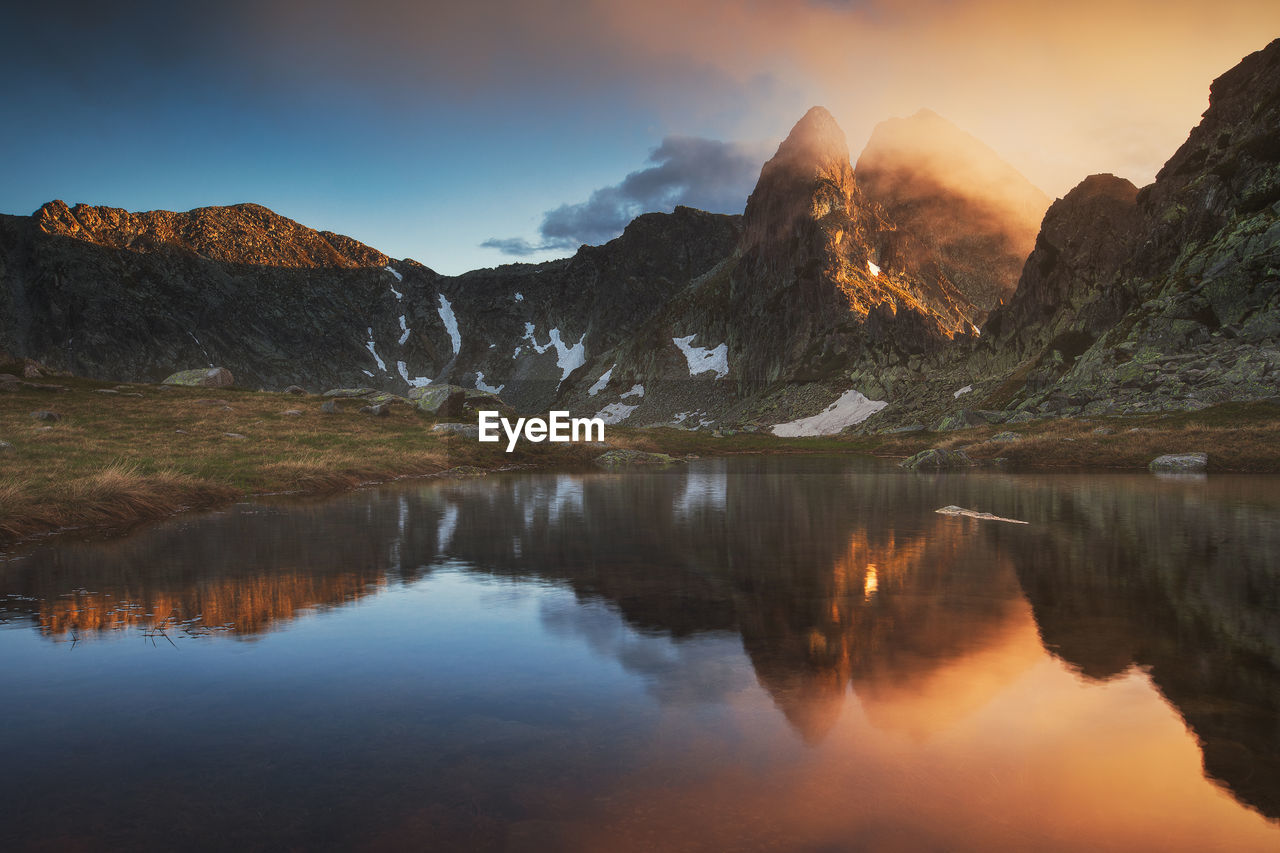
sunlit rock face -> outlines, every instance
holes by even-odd
[[[142,252],[186,252],[222,262],[296,268],[337,268],[384,267],[391,259],[376,250],[344,235],[313,230],[257,204],[199,208],[186,212],[155,211],[132,213],[121,209],[81,204],[70,207],[60,200],[47,203],[34,215],[38,229],[47,234],[67,236],[100,246]]]
[[[730,349],[738,358],[742,382],[768,383],[783,379],[807,381],[824,379],[850,365],[885,359],[889,350],[925,351],[968,329],[975,307],[934,269],[930,277],[882,256],[878,249],[895,226],[859,192],[843,132],[824,108],[815,107],[800,120],[765,167],[744,213],[744,235],[739,258],[731,276],[729,310],[735,320]]]
[[[1012,294],[1051,199],[983,143],[927,109],[907,118],[895,118],[877,125],[856,163],[855,174],[864,198],[880,206],[897,228],[881,236],[880,254],[886,265],[912,269],[922,276],[949,281],[975,309],[967,319],[980,326],[986,314]]]

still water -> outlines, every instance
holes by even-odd
[[[226,849],[491,850],[1280,850],[1280,479],[1256,477],[1163,480],[1148,476],[918,476],[873,462],[805,457],[701,460],[682,470],[586,475],[516,474],[450,483],[398,485],[315,502],[255,502],[151,526],[126,537],[85,542],[70,535],[0,556],[0,849]],[[1023,525],[935,514],[948,503],[1029,522]]]

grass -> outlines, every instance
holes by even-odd
[[[943,433],[920,433],[875,438],[873,451],[882,455],[907,455],[926,448],[964,449],[971,457],[981,460],[1005,459],[1008,469],[1023,471],[1076,470],[1144,470],[1152,459],[1163,454],[1201,452],[1209,454],[1209,472],[1280,473],[1280,407],[1271,403],[1227,403],[1195,412],[1152,415],[1045,420],[1021,425],[990,425]],[[991,441],[994,436],[1008,431],[1020,436],[1016,441]]]
[[[0,452],[0,543],[69,527],[125,525],[266,493],[322,494],[402,477],[439,475],[462,466],[490,470],[514,465],[562,469],[585,468],[601,450],[596,446],[522,443],[509,455],[500,446],[431,432],[434,419],[406,406],[393,405],[389,417],[374,418],[357,412],[359,402],[341,401],[338,414],[321,413],[322,398],[230,389],[197,389],[113,384],[75,378],[41,380],[68,389],[63,392],[25,387],[0,394],[0,439],[14,446]],[[609,427],[610,445],[682,456],[745,453],[854,453],[901,457],[929,447],[963,448],[977,459],[1004,457],[1013,469],[1140,469],[1160,453],[1208,451],[1211,471],[1280,472],[1280,408],[1260,403],[1223,405],[1195,413],[1104,419],[1043,421],[1017,426],[985,426],[953,432],[791,439],[748,433],[719,438],[709,432]],[[47,423],[30,417],[37,409],[58,412],[62,419]],[[1019,442],[992,442],[991,436],[1007,430],[1021,435]]]
[[[213,506],[257,494],[293,492],[319,494],[401,477],[435,475],[460,466],[494,468],[516,464],[568,467],[587,465],[598,450],[578,445],[523,445],[512,454],[459,437],[431,433],[432,419],[407,406],[392,405],[389,417],[375,418],[357,412],[360,402],[342,401],[337,415],[321,413],[322,398],[226,389],[165,389],[148,385],[127,386],[67,378],[43,380],[69,389],[61,392],[26,388],[0,394],[0,439],[14,446],[0,453],[0,542],[67,527],[125,524],[162,517],[184,509]],[[32,411],[55,411],[63,417],[53,423],[34,420]],[[98,393],[118,387],[120,394]]]

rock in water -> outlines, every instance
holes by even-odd
[[[1150,462],[1148,467],[1150,471],[1160,473],[1203,473],[1207,470],[1208,457],[1206,453],[1197,452],[1186,454],[1169,454],[1160,456]]]
[[[593,460],[596,465],[607,468],[637,466],[667,465],[678,464],[684,461],[663,453],[654,453],[625,449],[612,449]]]
[[[162,384],[192,387],[226,387],[234,384],[234,380],[230,371],[221,367],[204,368],[185,370],[174,373],[164,380]]]

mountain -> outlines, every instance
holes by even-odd
[[[991,316],[970,356],[958,353],[934,369],[949,378],[929,393],[904,400],[881,424],[964,408],[1004,411],[1003,418],[1188,410],[1220,402],[1274,398],[1280,378],[1280,123],[1280,40],[1275,40],[1214,81],[1204,118],[1147,187],[1140,189],[1112,175],[1091,175],[1049,209],[1013,296]],[[972,384],[972,396],[958,402],[939,395],[938,390]]]
[[[945,278],[981,311],[968,318],[980,326],[986,314],[1013,294],[1025,260],[1032,249],[1050,199],[983,143],[930,110],[923,110],[908,118],[895,118],[877,125],[856,164],[855,174],[865,199],[881,206],[887,218],[898,225],[882,252],[888,262]]]
[[[340,234],[312,230],[256,204],[201,208],[183,213],[163,211],[132,213],[119,209],[78,204],[72,209],[59,200],[44,205],[35,215],[37,227],[44,233],[73,237],[99,246],[143,252],[178,251],[224,262],[291,268],[352,268],[385,266],[390,259],[376,250]]]
[[[256,205],[203,209],[184,214],[161,212],[129,215],[123,211],[51,202],[30,217],[0,216],[0,348],[82,375],[101,378],[158,381],[177,368],[213,364],[228,367],[244,386],[282,388],[292,383],[350,385],[384,380],[380,357],[395,377],[398,359],[417,375],[430,375],[448,360],[450,342],[436,306],[436,273],[418,264],[404,261],[387,270],[387,257],[351,239],[309,229]],[[398,347],[369,347],[400,339],[402,325],[414,331]]]
[[[966,300],[945,281],[930,282],[884,260],[878,250],[893,226],[859,193],[844,134],[826,109],[815,106],[797,124],[763,168],[757,186],[747,201],[740,257],[731,277],[729,310],[739,334],[730,337],[730,350],[739,353],[740,376],[746,382],[769,383],[781,380],[822,379],[864,345],[904,341],[919,350],[968,329]]]
[[[685,209],[641,215],[607,245],[583,247],[571,258],[442,276],[411,259],[395,260],[350,238],[305,227],[257,205],[143,213],[51,202],[29,217],[0,216],[0,350],[100,378],[157,380],[177,369],[219,363],[249,387],[366,385],[399,392],[434,381],[497,391],[521,412],[559,408],[639,425],[815,428],[807,418],[821,414],[827,431],[865,420],[862,430],[1178,409],[1275,396],[1280,362],[1280,43],[1275,41],[1214,81],[1204,118],[1149,186],[1140,190],[1116,175],[1092,175],[1053,205],[986,146],[929,111],[879,124],[854,167],[844,134],[826,109],[815,107],[800,119],[767,163],[741,217]]]

